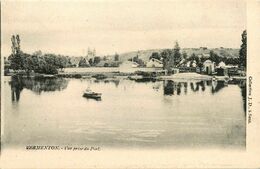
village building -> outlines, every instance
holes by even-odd
[[[193,67],[197,67],[197,64],[195,60],[193,61],[191,66]]]
[[[186,67],[190,67],[191,61],[189,61],[186,63]]]
[[[163,66],[163,62],[157,59],[153,58],[151,59],[147,62],[146,67],[153,67],[162,68]]]
[[[228,74],[228,68],[227,70],[226,65],[222,60],[218,65],[218,66],[215,71],[216,71],[216,75],[219,76],[227,76]]]
[[[203,52],[202,57],[209,58],[210,57],[210,53],[204,53]]]
[[[222,60],[218,65],[219,68],[226,68],[226,65]]]
[[[179,71],[180,73],[179,68],[172,68],[172,73],[175,74],[179,73]]]
[[[136,62],[132,62],[132,67],[135,68],[141,66]]]
[[[207,74],[211,74],[215,72],[215,66],[216,68],[215,62],[213,62],[210,60],[206,60],[203,64],[203,72]]]
[[[228,75],[232,76],[239,75],[239,70],[238,65],[226,65],[226,68],[228,72]]]

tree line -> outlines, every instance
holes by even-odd
[[[77,66],[82,67],[96,66],[102,59],[101,57],[97,56],[88,60],[81,56],[78,62],[78,65],[75,65],[75,63],[72,63],[72,57],[60,55],[53,54],[49,53],[43,55],[41,51],[37,51],[32,54],[24,53],[21,49],[20,40],[20,36],[18,35],[12,35],[11,40],[12,44],[11,46],[12,52],[10,56],[8,58],[8,62],[9,60],[10,64],[8,68],[12,69],[15,71],[22,70],[28,73],[33,72],[37,73],[50,74],[57,74],[59,69],[62,69],[68,67],[73,67]],[[114,57],[114,61],[118,61],[120,56],[116,53]],[[104,56],[103,61],[105,58]]]

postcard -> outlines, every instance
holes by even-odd
[[[38,1],[1,1],[1,168],[256,168],[260,167],[260,128],[258,87],[260,42],[260,0],[150,0],[134,0]]]

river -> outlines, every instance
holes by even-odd
[[[230,83],[206,81],[149,81],[145,82],[139,81],[133,81],[123,78],[108,80],[82,79],[68,79],[64,78],[52,79],[43,79],[39,80],[4,77],[4,91],[3,139],[2,137],[3,148],[12,147],[23,147],[27,145],[82,145],[118,148],[122,147],[133,148],[139,147],[146,148],[226,148],[244,149],[246,141],[245,102],[245,84],[242,82]],[[84,90],[89,87],[94,91],[102,93],[102,100],[89,99],[82,97]]]

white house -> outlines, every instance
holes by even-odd
[[[215,72],[215,66],[216,68],[215,62],[213,62],[210,60],[206,60],[203,64],[203,72],[205,72],[207,74],[211,74]]]
[[[226,66],[226,64],[222,61],[221,61],[218,66],[220,68],[225,68]]]
[[[210,54],[208,53],[203,53],[202,56],[206,58],[209,58],[210,56]]]
[[[195,60],[192,62],[192,67],[197,67],[197,64]]]
[[[139,67],[139,64],[135,62],[132,62],[132,67],[137,68],[135,67]]]
[[[146,67],[155,67],[162,68],[163,66],[163,62],[157,59],[153,58],[151,59],[147,62]]]
[[[190,67],[191,61],[189,61],[186,63],[186,67]]]

